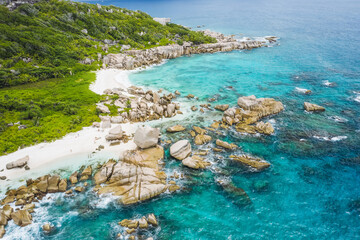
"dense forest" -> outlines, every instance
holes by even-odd
[[[99,54],[120,52],[125,44],[137,49],[150,48],[159,45],[165,45],[176,42],[180,44],[184,41],[190,41],[196,44],[216,41],[198,32],[192,31],[182,26],[170,23],[163,26],[146,13],[139,11],[133,11],[113,6],[103,6],[76,2],[53,0],[47,1],[43,0],[34,4],[23,4],[11,12],[5,5],[0,5],[0,87],[12,86],[52,78],[62,77],[73,73],[100,68]],[[87,64],[79,63],[87,58]]]
[[[95,79],[95,73],[89,71],[99,69],[102,63],[100,58],[109,53],[118,53],[128,48],[137,49],[143,49],[175,43],[181,44],[185,41],[190,41],[196,44],[207,43],[217,41],[199,32],[192,31],[182,26],[170,23],[163,25],[153,20],[152,16],[140,11],[133,11],[112,6],[103,6],[76,2],[53,0],[48,1],[42,0],[33,4],[24,4],[11,11],[5,5],[0,5],[0,155],[15,151],[19,148],[46,141],[57,139],[71,132],[79,131],[83,126],[90,126],[92,122],[99,120],[96,104],[102,97],[89,90],[89,86]]]

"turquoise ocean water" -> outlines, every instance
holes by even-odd
[[[245,152],[265,159],[272,164],[271,168],[261,173],[255,173],[231,163],[227,158],[228,154],[213,154],[209,157],[215,166],[205,171],[191,171],[174,160],[166,158],[166,168],[182,171],[189,177],[179,182],[186,190],[170,195],[164,195],[142,204],[125,208],[111,203],[111,198],[98,199],[91,191],[74,199],[66,199],[60,194],[41,204],[43,208],[34,215],[35,223],[32,227],[9,235],[13,239],[22,239],[23,234],[29,238],[40,239],[114,239],[120,229],[116,223],[120,220],[153,213],[160,218],[160,226],[143,232],[143,236],[152,236],[156,239],[360,239],[360,165],[350,164],[346,159],[360,155],[360,27],[360,2],[355,0],[336,1],[312,0],[297,1],[291,0],[243,0],[199,0],[111,1],[86,1],[89,2],[138,9],[159,17],[171,17],[173,22],[196,28],[197,25],[228,34],[253,37],[271,35],[280,37],[279,44],[272,47],[245,51],[187,56],[168,61],[162,65],[129,76],[133,84],[173,91],[178,90],[184,95],[192,93],[205,102],[208,98],[217,97],[219,103],[228,103],[235,106],[238,96],[251,95],[276,98],[285,104],[284,112],[266,119],[274,124],[277,132],[272,136],[253,136],[241,135],[233,131],[224,132],[220,139],[233,142],[243,148],[235,153]],[[214,119],[220,119],[221,115],[214,113],[191,116],[180,123],[189,126],[193,124],[205,126]],[[245,190],[251,203],[233,192],[224,190],[215,183],[218,178],[230,179],[236,187]],[[326,107],[326,112],[315,114],[304,113],[303,101],[313,102]],[[43,235],[40,229],[44,221],[53,222],[58,228],[52,235]],[[305,95],[296,91],[296,87],[310,89],[313,94]],[[190,137],[184,134],[166,136],[173,140]]]

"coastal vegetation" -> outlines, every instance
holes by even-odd
[[[77,131],[99,119],[95,104],[101,97],[90,91],[89,86],[95,79],[95,74],[89,71],[100,69],[103,56],[109,53],[118,53],[128,49],[144,49],[176,43],[181,44],[186,41],[198,44],[216,42],[216,40],[199,32],[192,31],[182,26],[170,23],[163,25],[153,20],[152,16],[140,11],[133,11],[113,6],[105,6],[67,1],[52,0],[42,1],[32,4],[24,4],[11,11],[5,5],[0,5],[0,123],[0,155],[15,151],[19,148],[46,141],[50,141],[63,136],[67,133]]]
[[[51,78],[64,77],[74,73],[98,69],[101,65],[101,56],[108,53],[117,53],[127,48],[144,49],[156,46],[189,41],[195,44],[214,42],[216,40],[199,32],[192,31],[182,26],[170,23],[163,25],[153,20],[152,16],[140,11],[133,11],[113,6],[104,6],[66,1],[51,0],[49,1],[41,1],[34,4],[23,4],[11,12],[6,6],[0,5],[0,87],[10,86],[34,82]],[[81,63],[84,59],[89,61]]]
[[[92,122],[98,120],[98,114],[95,103],[102,97],[89,90],[89,85],[96,77],[95,73],[88,72],[78,74],[64,78],[60,78],[7,88],[0,89],[0,155],[15,151],[20,147],[28,146],[33,144],[52,140],[63,136],[67,133],[81,130],[82,127],[91,125]]]

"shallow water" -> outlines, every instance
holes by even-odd
[[[285,111],[269,118],[276,128],[274,136],[257,136],[241,135],[233,131],[224,132],[220,139],[234,142],[243,148],[236,153],[246,152],[265,159],[272,164],[271,168],[261,173],[252,172],[228,161],[228,153],[210,155],[208,160],[214,163],[211,169],[204,171],[194,171],[184,168],[177,162],[167,157],[165,161],[168,173],[176,170],[190,176],[177,182],[187,189],[173,195],[165,194],[148,202],[126,208],[114,204],[115,200],[104,198],[100,200],[89,191],[78,198],[65,198],[59,194],[52,199],[41,203],[44,208],[34,216],[35,224],[22,229],[22,236],[15,233],[15,227],[10,225],[8,239],[34,239],[113,239],[121,230],[116,223],[120,220],[153,213],[160,218],[160,226],[141,234],[159,239],[326,239],[360,239],[360,166],[343,160],[360,155],[360,104],[358,100],[360,95],[360,50],[359,45],[360,29],[356,27],[360,21],[360,3],[356,1],[259,1],[212,0],[206,1],[99,1],[99,3],[143,10],[154,16],[171,17],[174,22],[193,27],[204,24],[208,28],[230,34],[244,34],[236,37],[274,35],[281,37],[279,45],[250,51],[196,55],[171,60],[160,66],[130,75],[132,84],[172,91],[179,90],[183,96],[192,93],[203,101],[215,97],[219,100],[212,104],[228,103],[235,106],[237,98],[244,95],[255,95],[259,97],[272,97],[285,103]],[[195,124],[205,126],[222,116],[216,112],[208,112],[204,114],[195,114],[180,123],[188,126]],[[244,204],[243,197],[227,192],[215,183],[218,178],[230,179],[235,186],[243,189],[251,200],[251,204]],[[326,107],[326,112],[311,114],[304,112],[303,101],[313,102]],[[48,221],[56,225],[58,230],[49,236],[43,235],[41,229],[42,223]],[[170,139],[190,138],[186,132],[164,136]],[[311,89],[312,94],[304,95],[295,88]],[[188,105],[198,103],[182,99]]]

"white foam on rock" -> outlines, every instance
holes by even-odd
[[[295,87],[295,91],[302,93],[304,93],[304,94],[308,92],[309,90],[310,92],[310,90],[303,88]]]
[[[349,137],[345,136],[340,136],[330,137],[320,136],[314,135],[316,136],[312,136],[316,139],[326,141],[330,141],[335,142],[347,139]]]

